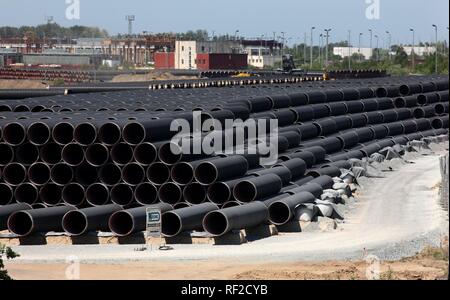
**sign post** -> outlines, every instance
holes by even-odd
[[[156,209],[150,207],[146,209],[146,224],[147,242],[149,238],[156,238],[160,240],[161,238],[161,216],[162,214],[160,209]],[[150,241],[150,245],[152,244]]]

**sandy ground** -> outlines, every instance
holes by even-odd
[[[48,87],[47,83],[36,80],[12,80],[0,79],[0,89],[44,89]]]
[[[175,76],[170,73],[171,72],[152,71],[148,71],[150,72],[144,75],[129,75],[125,74],[116,76],[113,78],[112,82],[136,82],[145,81],[166,80],[173,80],[194,79],[198,79],[198,77],[194,76]]]
[[[444,279],[448,278],[448,246],[446,250],[436,249],[427,249],[420,255],[410,258],[392,262],[382,262],[378,265],[362,261],[353,262],[349,261],[330,261],[317,263],[305,262],[298,263],[258,264],[249,264],[220,261],[220,262],[203,261],[197,262],[154,262],[150,263],[132,262],[125,264],[81,264],[80,269],[74,269],[72,265],[64,264],[7,264],[10,276],[18,280],[32,280],[37,279],[62,280],[77,274],[75,279],[90,280],[96,279],[113,280],[149,280],[153,279],[160,280],[264,280],[272,279],[277,280],[293,279],[306,280],[316,279],[337,280],[395,279],[408,280],[420,279],[425,280]],[[74,274],[73,270],[77,270]]]
[[[339,225],[337,230],[324,232],[310,232],[283,234],[237,246],[185,245],[175,245],[171,251],[136,251],[136,246],[130,245],[105,246],[101,245],[77,246],[20,246],[13,249],[22,256],[7,264],[12,275],[18,278],[62,278],[68,257],[74,255],[81,263],[82,278],[169,279],[233,279],[286,278],[302,278],[358,279],[363,277],[368,263],[360,261],[369,255],[375,255],[386,269],[387,277],[410,278],[417,276],[424,278],[441,278],[448,262],[430,262],[428,258],[404,259],[415,255],[428,246],[439,246],[444,236],[448,236],[448,215],[440,206],[438,187],[441,180],[438,157],[443,151],[438,154],[412,157],[412,164],[403,164],[398,161],[392,162],[390,166],[394,171],[385,173],[385,178],[365,180],[356,201],[348,204],[345,222]],[[167,273],[167,269],[175,270]]]

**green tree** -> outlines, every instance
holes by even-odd
[[[0,280],[12,280],[12,279],[9,275],[7,270],[6,270],[3,262],[3,258],[6,257],[6,259],[13,259],[19,256],[17,253],[16,253],[10,248],[0,244]]]

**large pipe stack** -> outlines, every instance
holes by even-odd
[[[142,90],[133,88],[103,93],[76,93],[19,100],[0,100],[0,224],[20,236],[41,232],[65,230],[70,235],[80,235],[92,231],[110,231],[121,237],[145,230],[145,207],[155,205],[163,211],[163,234],[173,236],[192,230],[204,230],[214,235],[223,235],[230,231],[265,223],[284,224],[296,216],[298,206],[310,203],[333,184],[332,177],[341,175],[341,169],[349,168],[348,160],[369,156],[388,146],[432,135],[448,133],[448,77],[414,77],[353,79],[324,82],[300,82],[292,78],[276,77],[250,80],[246,83],[233,78],[228,81],[191,81],[190,85],[212,84],[202,89],[164,89]],[[278,121],[279,131],[252,138],[248,129],[242,130],[243,140],[237,139],[240,128],[221,130],[228,120]],[[180,143],[173,138],[183,126],[193,126],[196,122],[192,112],[198,112],[200,122],[210,123],[197,132],[183,132],[182,140],[199,141],[206,145],[212,145],[210,138],[214,137],[214,146],[223,145],[210,153],[203,149],[197,154],[186,153]],[[250,150],[276,145],[278,153],[275,164],[268,166],[262,164],[263,152],[251,154]],[[234,154],[224,142],[233,137],[233,147],[245,150]],[[275,144],[266,143],[269,134],[277,140]]]

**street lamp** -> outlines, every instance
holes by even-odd
[[[388,57],[390,61],[391,58],[391,49],[392,37],[390,31],[386,31],[386,33],[388,36]]]
[[[351,51],[352,53],[351,48],[351,30],[348,30],[348,66],[350,71],[351,69]]]
[[[307,34],[305,31],[304,36],[304,42],[303,46],[304,54],[304,65],[306,65],[307,61],[307,57],[306,59],[307,55]]]
[[[285,42],[285,32],[283,32],[285,31],[281,32],[282,36],[282,56],[284,56],[284,50],[285,44],[284,46]]]
[[[379,59],[379,37],[378,35],[374,35],[374,36],[376,39],[376,52],[375,50],[376,56],[376,60],[378,63]]]
[[[311,37],[310,54],[310,70],[312,70],[313,64],[313,32],[315,28],[316,27],[312,27],[311,30]]]
[[[435,73],[438,74],[438,29],[437,25],[434,24],[431,26],[435,28],[435,48],[436,46],[435,53]]]
[[[416,70],[415,69],[415,30],[411,28],[410,30],[412,33],[412,50],[411,54],[412,58],[412,71]]]
[[[328,67],[328,52],[329,36],[329,31],[330,33],[331,29],[326,29],[324,30],[326,33],[326,63],[325,61],[326,70]]]
[[[367,30],[370,32],[370,45],[371,55],[372,56],[373,56],[373,42],[372,44],[373,38],[373,33],[372,29]],[[371,60],[372,60],[372,58],[371,56]]]
[[[322,62],[322,56],[323,40],[323,34],[320,34],[319,37],[319,63],[321,66]]]
[[[363,34],[364,33],[359,33],[359,47],[358,45],[359,49],[358,47],[359,59],[360,64],[361,62],[361,41]]]

